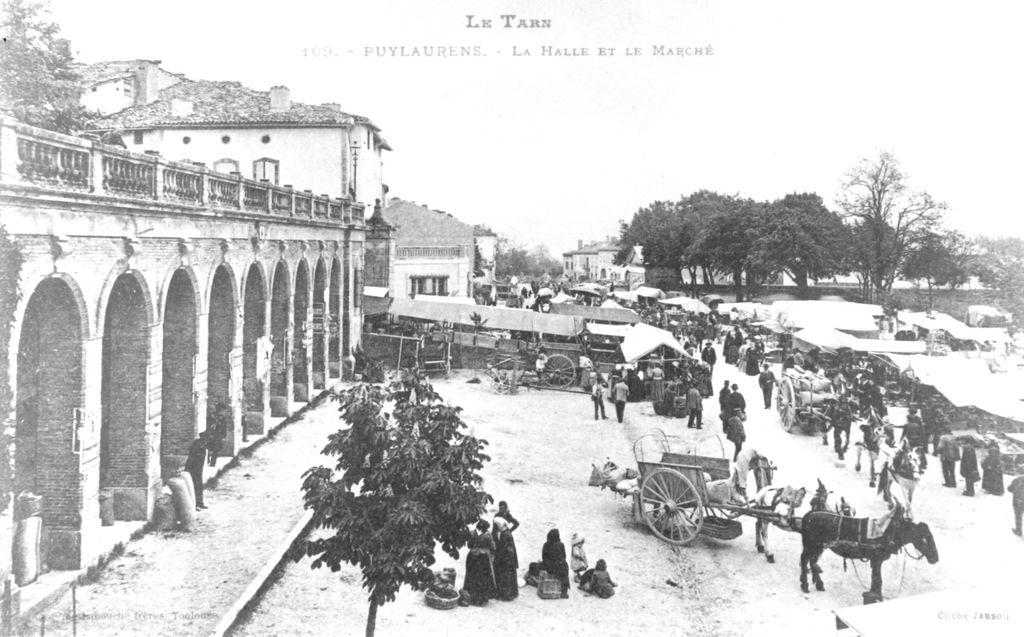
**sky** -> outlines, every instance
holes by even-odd
[[[338,102],[345,111],[370,117],[394,149],[385,155],[384,178],[392,195],[442,209],[467,222],[483,223],[523,244],[546,244],[555,254],[619,232],[619,223],[650,202],[677,198],[703,188],[768,201],[792,192],[818,192],[832,208],[844,177],[861,159],[892,151],[908,175],[910,186],[949,204],[949,226],[973,234],[1024,236],[1018,181],[1024,173],[1024,38],[1019,37],[1024,2],[875,1],[525,0],[332,0],[328,1],[188,0],[157,3],[134,0],[51,0],[53,16],[81,62],[141,58],[162,60],[164,68],[197,79],[236,80],[259,91],[286,84],[295,102]],[[469,57],[410,56],[414,47],[480,47]],[[508,28],[502,15],[512,15],[550,27]],[[656,48],[689,51],[690,55],[656,55]]]

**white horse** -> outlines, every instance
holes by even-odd
[[[806,488],[795,489],[790,486],[781,487],[767,486],[758,491],[754,498],[748,503],[752,508],[773,514],[772,518],[765,518],[757,517],[755,528],[755,545],[759,553],[764,553],[769,563],[774,563],[774,556],[768,546],[768,520],[786,530],[795,530],[794,517],[794,511],[802,504],[807,492]]]

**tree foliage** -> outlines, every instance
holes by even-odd
[[[0,361],[10,361],[9,345],[11,340],[16,308],[20,299],[20,290],[19,283],[24,257],[19,247],[9,236],[4,226],[0,225]],[[11,419],[13,391],[9,365],[0,365],[0,513],[4,512],[10,503],[13,490],[14,469],[11,448],[14,438],[15,429]]]
[[[996,238],[980,237],[975,240],[978,246],[977,267],[981,281],[994,288],[996,300],[1004,309],[1013,313],[1013,324],[1018,330],[1024,320],[1024,239],[1016,237],[1000,237]]]
[[[460,407],[447,406],[425,378],[417,374],[387,387],[363,384],[337,394],[345,427],[330,435],[322,454],[336,458],[334,469],[320,466],[309,469],[304,475],[303,489],[306,508],[312,509],[314,526],[334,530],[333,536],[305,541],[300,554],[314,557],[312,568],[326,566],[336,572],[343,562],[360,566],[370,602],[366,635],[373,635],[377,607],[394,600],[402,584],[421,591],[431,583],[436,545],[456,559],[468,536],[467,526],[477,521],[492,499],[483,489],[479,471],[490,458],[482,452],[487,442],[467,434]]]
[[[755,244],[757,262],[772,275],[783,272],[789,274],[800,288],[806,288],[810,280],[826,279],[847,272],[847,252],[851,237],[849,228],[844,224],[840,215],[827,209],[819,195],[812,193],[793,193],[775,201],[767,207]]]
[[[890,153],[883,153],[875,160],[863,160],[846,176],[838,203],[854,230],[855,266],[862,279],[865,291],[870,299],[882,292],[889,292],[909,253],[916,246],[927,229],[937,227],[941,222],[947,205],[934,201],[927,192],[917,192],[911,190],[897,160]]]
[[[923,232],[909,252],[902,266],[900,274],[907,279],[925,282],[930,306],[932,303],[934,286],[946,286],[957,287],[967,282],[974,259],[974,250],[971,242],[961,233],[953,231],[929,230]]]
[[[544,245],[537,245],[532,248],[516,243],[508,237],[500,236],[498,241],[496,253],[496,268],[495,277],[500,278],[508,278],[514,275],[521,276],[541,276],[546,273],[552,276],[558,276],[562,274],[563,268],[561,261],[550,254],[548,247]]]
[[[60,27],[49,20],[47,4],[32,0],[9,0],[4,4],[0,32],[4,39],[0,52],[0,110],[24,123],[64,133],[81,131],[86,121],[96,115],[80,105],[79,74],[75,71],[69,42],[58,37]]]

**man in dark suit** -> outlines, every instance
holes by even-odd
[[[717,354],[713,348],[711,340],[705,346],[701,354],[702,359],[711,369],[709,376],[713,375],[714,367],[717,361]]]
[[[207,436],[206,432],[202,432],[196,440],[191,444],[185,464],[185,469],[190,475],[192,479],[196,496],[196,509],[206,509],[203,496],[203,470],[206,463],[207,445]]]

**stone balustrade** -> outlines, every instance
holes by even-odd
[[[364,206],[346,198],[334,198],[270,184],[267,180],[250,180],[236,173],[229,175],[211,171],[201,165],[166,160],[156,153],[138,154],[97,142],[27,126],[7,117],[0,116],[0,184],[37,187],[51,190],[98,194],[122,199],[157,201],[200,208],[211,207],[237,211],[241,213],[291,217],[344,225],[364,225]]]

